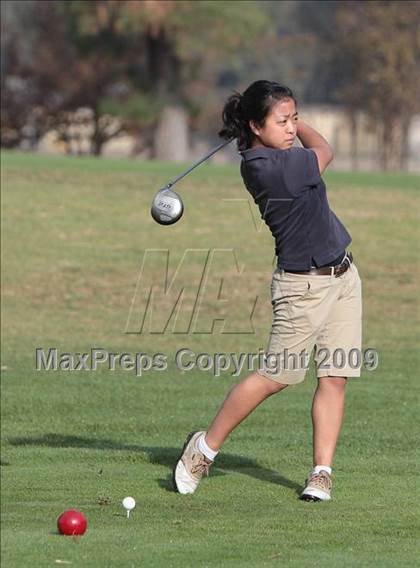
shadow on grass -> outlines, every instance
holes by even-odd
[[[110,450],[134,452],[143,454],[145,462],[166,466],[172,469],[175,462],[179,459],[181,448],[146,446],[134,444],[125,444],[109,439],[102,439],[73,436],[50,433],[39,437],[17,437],[9,439],[9,443],[14,446],[43,446],[57,448],[84,448],[94,450]],[[226,475],[225,471],[232,471],[253,477],[263,481],[281,485],[297,492],[302,491],[302,486],[271,469],[266,468],[258,464],[256,460],[228,453],[223,453],[218,456],[216,464],[212,467],[211,476]],[[158,479],[159,486],[168,491],[173,491],[171,476],[166,479]]]

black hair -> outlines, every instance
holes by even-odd
[[[263,127],[267,116],[275,104],[281,100],[290,98],[297,104],[296,100],[292,92],[288,87],[280,85],[279,83],[265,80],[258,80],[253,83],[241,94],[236,91],[230,96],[224,106],[222,116],[224,126],[218,133],[219,137],[227,140],[237,138],[237,148],[240,151],[250,148],[255,137],[249,125],[249,121],[253,121],[257,124]]]

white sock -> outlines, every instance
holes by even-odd
[[[314,467],[312,471],[313,474],[318,474],[321,470],[326,471],[330,476],[332,473],[332,469],[330,466],[318,465]]]
[[[218,453],[218,451],[215,451],[210,448],[205,441],[205,436],[203,433],[198,439],[198,447],[199,451],[203,453],[205,457],[212,461],[214,461],[214,460]]]

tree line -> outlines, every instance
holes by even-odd
[[[26,136],[34,147],[47,131],[55,129],[64,142],[70,135],[75,110],[88,107],[90,153],[100,155],[105,142],[123,131],[137,135],[144,146],[151,148],[151,157],[161,157],[159,132],[165,132],[166,109],[173,107],[184,110],[186,129],[213,136],[224,98],[234,90],[244,89],[253,80],[264,78],[290,85],[301,102],[343,105],[352,119],[360,110],[366,113],[379,137],[381,165],[385,169],[403,169],[405,164],[408,126],[412,116],[420,111],[420,1],[317,1],[121,0],[3,0],[2,5],[2,35],[1,83],[2,91],[1,144],[5,147],[18,147]]]

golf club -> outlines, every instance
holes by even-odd
[[[199,165],[210,158],[214,154],[221,149],[234,140],[234,138],[232,138],[227,141],[219,145],[208,154],[157,192],[153,200],[151,208],[151,214],[154,220],[160,224],[165,225],[170,225],[176,223],[182,216],[184,209],[183,203],[180,195],[175,192],[171,189],[174,185]]]

